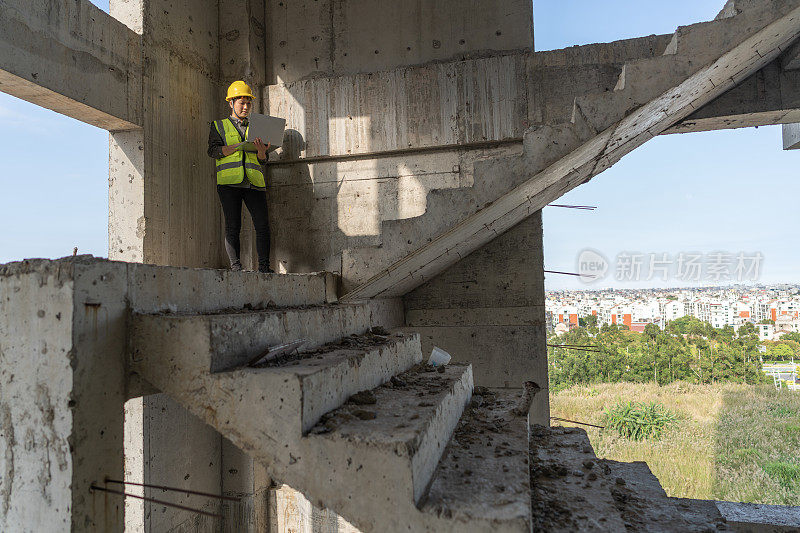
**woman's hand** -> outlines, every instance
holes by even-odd
[[[223,157],[226,157],[234,153],[238,148],[242,143],[237,143],[239,144],[232,145],[228,145],[224,146],[221,148]]]
[[[264,144],[261,138],[257,138],[254,140],[254,144],[257,150],[257,158],[263,160],[267,159],[267,152],[271,145],[270,143]]]

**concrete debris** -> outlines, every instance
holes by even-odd
[[[387,344],[400,338],[400,336],[391,334],[385,335],[376,334],[371,331],[362,335],[351,335],[311,350],[299,351],[279,356],[258,365],[254,365],[254,368],[260,368],[279,367],[293,364],[297,364],[304,360],[316,358],[321,358],[328,353],[339,350],[364,350]],[[372,330],[379,329],[383,328],[372,328]]]
[[[362,391],[355,394],[350,397],[349,401],[357,405],[372,405],[377,402],[376,398],[373,392],[369,391]]]

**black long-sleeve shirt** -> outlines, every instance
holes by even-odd
[[[213,121],[210,125],[210,129],[208,141],[208,148],[207,152],[209,156],[214,159],[219,159],[223,158],[222,147],[227,145],[222,135],[218,131]],[[238,132],[242,142],[246,139],[246,134],[247,122],[234,117],[229,117]],[[243,181],[237,184],[227,185],[226,186],[246,188],[251,188],[259,190],[265,190],[265,187],[259,187],[254,185],[250,182],[245,174]],[[262,166],[266,163],[267,159],[263,159],[259,158],[258,161]]]

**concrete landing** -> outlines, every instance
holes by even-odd
[[[509,531],[528,532],[531,528],[530,485],[528,462],[528,418],[510,414],[520,392],[500,389],[482,389],[483,395],[474,395],[470,407],[459,423],[436,472],[427,496],[420,507],[422,511],[453,522],[464,531]]]
[[[604,461],[609,469],[609,476],[616,481],[612,494],[629,531],[652,531],[660,529],[667,531],[678,531],[690,533],[706,533],[713,524],[714,531],[730,531],[721,515],[717,514],[711,522],[703,521],[699,523],[688,521],[673,500],[669,498],[657,479],[652,473],[646,463],[642,462],[623,463],[614,461]]]
[[[530,448],[532,499],[533,531],[562,532],[587,531],[625,531],[626,526],[618,510],[610,490],[614,488],[614,481],[608,477],[606,470],[596,456],[584,430],[572,428],[532,426]]]

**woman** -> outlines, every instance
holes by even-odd
[[[262,166],[266,161],[270,144],[265,145],[260,137],[254,140],[256,152],[248,152],[238,149],[247,138],[248,124],[248,117],[252,108],[253,95],[249,86],[244,81],[234,81],[228,89],[226,99],[231,109],[231,115],[224,119],[212,122],[208,142],[208,155],[216,160],[217,189],[223,211],[225,222],[225,246],[230,262],[232,271],[242,271],[240,255],[241,206],[243,202],[249,211],[255,227],[259,272],[274,272],[269,266],[270,237],[266,199],[264,171]]]

